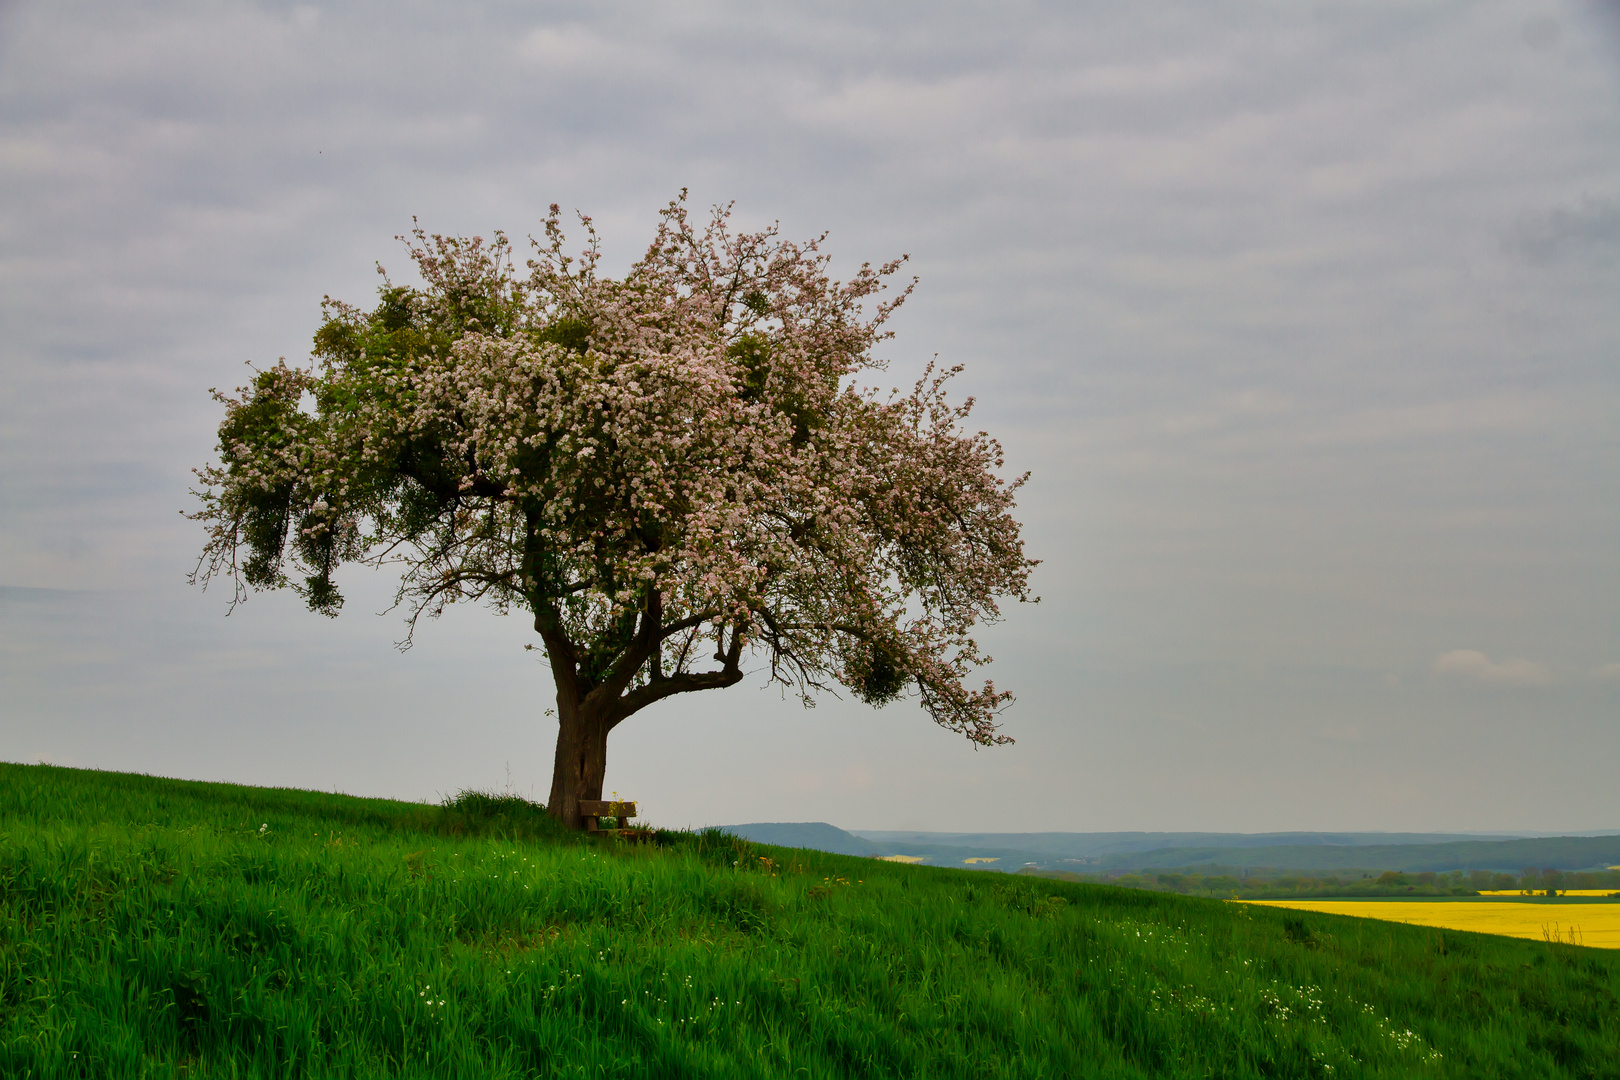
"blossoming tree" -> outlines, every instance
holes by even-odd
[[[947,404],[944,374],[931,369],[908,396],[857,388],[859,373],[882,367],[871,351],[911,286],[879,302],[898,261],[833,282],[818,241],[798,246],[769,231],[734,233],[724,207],[702,228],[689,220],[683,198],[669,204],[647,253],[619,280],[599,273],[595,230],[581,256],[567,256],[556,205],[524,274],[507,239],[449,238],[414,230],[410,249],[424,286],[383,285],[374,311],[327,300],[309,369],[277,363],[223,402],[218,464],[197,471],[207,541],[193,581],[229,578],[240,601],[250,589],[292,587],[316,611],[335,616],[343,601],[332,574],[344,562],[397,567],[410,629],[451,602],[477,600],[530,614],[554,675],[559,730],[548,812],[577,828],[580,800],[601,798],[608,733],[638,710],[673,695],[736,685],[750,656],[805,700],[838,683],[874,706],[911,692],[937,723],[983,745],[1009,741],[995,725],[1008,693],[965,683],[984,658],[970,635],[974,624],[998,617],[998,598],[1032,599],[1013,495],[1024,479],[1000,480],[1000,444],[960,428],[973,403]]]

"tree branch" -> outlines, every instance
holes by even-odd
[[[659,641],[665,640],[683,631],[702,624],[715,617],[718,612],[706,611],[666,625],[659,635]]]
[[[641,621],[636,636],[603,677],[601,685],[590,693],[592,697],[617,698],[650,656],[663,637],[660,628],[662,616],[662,595],[655,582],[649,582],[648,597],[640,617]]]
[[[743,676],[739,668],[728,662],[727,666],[718,671],[694,673],[681,673],[643,686],[620,698],[610,721],[610,728],[647,706],[663,699],[677,694],[729,687],[741,681]]]
[[[578,701],[578,675],[579,659],[577,650],[563,629],[560,615],[550,603],[543,601],[533,601],[535,613],[534,628],[542,637],[559,691]]]

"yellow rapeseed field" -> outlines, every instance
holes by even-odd
[[[1620,903],[1516,903],[1505,901],[1428,902],[1359,900],[1267,900],[1248,903],[1402,922],[1412,924],[1543,940],[1555,937],[1561,941],[1607,948],[1620,948]]]

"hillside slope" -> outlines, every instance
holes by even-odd
[[[0,765],[0,1074],[9,1077],[555,1077],[1618,1076],[1620,959],[1607,952],[1106,888],[915,867],[750,844],[728,835],[660,833],[655,844],[630,847],[563,834],[521,800],[466,796],[450,808],[35,766]]]

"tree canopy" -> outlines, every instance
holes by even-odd
[[[638,709],[675,694],[737,684],[749,656],[807,701],[838,684],[875,706],[913,693],[937,723],[983,745],[1006,742],[995,721],[1009,694],[968,680],[985,661],[970,631],[999,615],[998,599],[1032,600],[1013,496],[1026,477],[1003,480],[1000,444],[962,426],[973,404],[946,401],[950,370],[929,369],[908,395],[857,386],[860,375],[883,367],[872,351],[915,282],[882,299],[903,259],[832,281],[820,241],[788,243],[774,229],[735,233],[723,206],[701,227],[690,221],[683,198],[668,205],[646,254],[620,279],[599,272],[597,235],[586,217],[584,252],[568,255],[556,205],[522,270],[507,236],[452,238],[414,230],[407,243],[423,284],[384,283],[370,312],[326,298],[309,368],[276,363],[223,402],[218,463],[197,471],[207,541],[193,580],[230,579],[238,601],[251,589],[294,588],[315,611],[335,615],[344,601],[333,574],[345,562],[399,568],[398,598],[411,626],[459,600],[531,613],[556,681],[560,733],[550,810],[572,823],[579,799],[599,799],[607,732]]]

